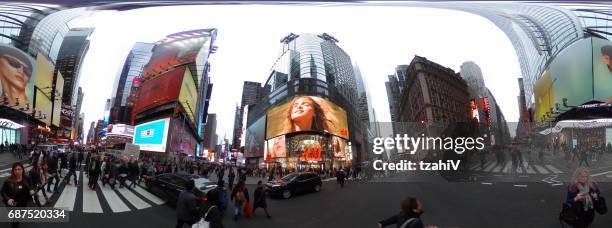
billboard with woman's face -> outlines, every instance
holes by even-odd
[[[283,157],[287,157],[286,146],[285,141],[285,137],[286,136],[282,135],[275,138],[269,139],[267,145],[267,153],[266,157],[274,158]]]
[[[28,55],[20,50],[10,46],[0,45],[0,93],[1,91],[0,102],[16,109],[32,109],[34,87],[33,72],[34,60]]]
[[[310,96],[296,96],[290,101],[270,109],[267,113],[267,131],[266,138],[268,139],[276,136],[294,132],[311,131],[327,132],[347,139],[349,136],[346,111],[329,101],[318,97]]]
[[[339,137],[333,136],[332,139],[332,148],[333,156],[337,158],[346,158],[346,157],[349,152],[349,148],[347,140],[343,139]]]
[[[612,102],[612,42],[610,41],[598,38],[592,38],[593,54],[593,61],[594,93],[595,99],[601,101],[608,102]]]

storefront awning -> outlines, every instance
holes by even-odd
[[[554,127],[548,128],[544,130],[538,133],[542,135],[547,135],[551,133],[557,133],[561,132],[564,128],[577,129],[587,129],[603,127],[612,127],[612,118],[605,119],[583,120],[566,120],[558,122]]]
[[[7,119],[4,119],[0,118],[0,126],[1,128],[18,129],[24,127],[24,126]]]

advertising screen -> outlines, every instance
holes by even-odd
[[[179,101],[184,110],[186,110],[188,116],[191,121],[195,123],[195,119],[197,108],[197,92],[194,80],[190,70],[186,69],[185,68],[179,96]]]
[[[346,111],[334,104],[322,98],[311,96],[295,96],[292,100],[268,110],[267,115],[267,131],[266,138],[271,138],[276,136],[294,132],[309,131],[313,131],[326,132],[348,139],[349,136]]]
[[[612,102],[612,42],[610,41],[598,38],[592,38],[593,55],[593,59],[594,95],[596,100],[607,102]]]
[[[348,141],[339,137],[333,136],[332,139],[333,140],[332,145],[332,152],[334,157],[339,158],[346,158],[349,152]]]
[[[133,144],[139,145],[141,150],[149,151],[164,152],[166,151],[166,146],[168,134],[170,118],[162,119],[141,124],[137,125],[134,130],[135,136],[134,134]]]
[[[272,158],[287,157],[287,153],[285,141],[285,137],[286,136],[282,135],[275,138],[268,140],[267,147],[267,153],[266,157]]]
[[[111,124],[107,126],[108,131],[107,135],[110,136],[114,136],[114,135],[118,136],[122,136],[133,137],[134,135],[134,126],[122,124]]]
[[[36,93],[34,107],[36,111],[36,117],[48,125],[51,125],[51,114],[53,106],[52,101],[52,83],[53,79],[54,65],[41,54],[39,52],[36,59],[35,74],[35,92]]]
[[[14,47],[5,45],[0,45],[0,94],[5,95],[0,98],[2,103],[7,103],[9,107],[19,110],[31,110],[32,108],[34,92],[34,60],[29,55]]]
[[[263,156],[264,151],[265,131],[265,117],[261,117],[250,126],[247,128],[245,138],[245,146],[244,151],[246,157],[259,157]]]
[[[156,74],[159,72],[171,67],[186,63],[195,61],[198,54],[204,43],[210,38],[197,31],[188,31],[181,34],[176,34],[170,35],[162,41],[153,49],[153,53],[151,58],[147,65],[144,68],[143,78],[146,78]]]
[[[141,87],[138,93],[139,98],[134,108],[134,112],[138,113],[152,107],[176,100],[179,96],[181,89],[182,80],[185,73],[185,67],[180,67],[167,72],[141,84]],[[191,109],[195,109],[194,105]]]
[[[320,135],[301,134],[303,135],[297,135],[292,137],[287,140],[287,149],[289,152],[289,156],[294,157],[299,157],[299,162],[321,161],[324,154],[329,152],[328,148],[329,142],[328,138]]]
[[[59,100],[53,103],[53,111],[52,124],[56,126],[60,126],[62,108],[62,104],[61,100]],[[62,75],[58,70],[57,74],[56,83],[56,91],[63,91],[64,84],[64,80]]]
[[[196,152],[196,146],[197,142],[195,137],[192,135],[194,134],[186,124],[184,121],[175,121],[172,125],[172,136],[170,141],[169,150],[171,152],[176,152],[192,154]]]

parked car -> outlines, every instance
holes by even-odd
[[[198,175],[177,174],[165,173],[156,176],[147,182],[147,187],[149,191],[158,196],[167,202],[172,205],[176,205],[177,200],[180,192],[184,190],[186,184],[189,180],[193,179],[196,187],[195,196],[202,201],[204,201],[207,192],[217,187],[217,185],[213,183],[209,180]]]
[[[266,185],[266,190],[270,196],[271,195],[281,196],[286,199],[298,194],[305,193],[310,191],[319,192],[322,186],[322,181],[321,177],[314,173],[308,172],[303,173],[293,173],[283,177],[281,179],[269,182]]]

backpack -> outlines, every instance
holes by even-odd
[[[245,199],[244,192],[242,191],[238,191],[236,194],[236,200],[239,202],[243,202]]]

